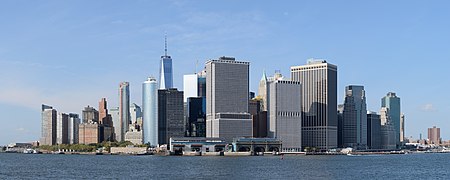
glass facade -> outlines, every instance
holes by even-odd
[[[388,115],[395,132],[396,136],[396,141],[397,145],[400,145],[401,124],[400,122],[401,114],[401,109],[400,98],[396,96],[396,93],[390,92],[386,94],[386,96],[382,98],[381,102],[382,106],[380,107],[388,108]]]
[[[120,141],[124,141],[125,137],[125,134],[128,130],[130,122],[130,98],[129,83],[127,82],[123,82],[120,84],[119,93],[119,119],[120,125],[119,127],[121,131],[120,132]]]
[[[142,116],[143,120],[143,143],[150,143],[150,145],[159,145],[158,138],[158,104],[157,97],[158,99],[157,83],[156,79],[150,76],[143,84],[143,91],[142,108],[143,112]]]
[[[159,83],[160,83],[159,89],[168,89],[173,87],[173,79],[172,64],[172,60],[170,56],[162,56],[161,58],[160,75],[160,79]]]

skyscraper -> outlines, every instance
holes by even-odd
[[[400,117],[400,142],[405,143],[405,115],[402,113]]]
[[[183,82],[184,102],[187,102],[188,97],[205,97],[206,95],[206,73],[205,71],[201,71],[201,72],[193,74],[184,75],[183,80]]]
[[[110,113],[113,124],[115,137],[115,140],[119,142],[121,141],[121,132],[120,123],[119,112],[119,108],[117,107],[113,108],[111,108],[109,109],[109,113]]]
[[[367,112],[367,144],[369,149],[381,149],[381,124],[380,115],[375,112]]]
[[[229,57],[221,57],[217,60],[210,60],[206,62],[206,86],[207,84],[206,93],[207,106],[206,109],[207,113],[206,124],[206,136],[214,138],[222,138],[227,142],[232,142],[233,138],[242,137],[252,137],[252,123],[251,116],[248,112],[249,80],[249,62],[236,61],[235,58]]]
[[[186,136],[191,137],[206,137],[206,71],[202,69],[199,73],[184,75],[183,82],[183,88],[185,108],[185,118]]]
[[[344,106],[343,104],[339,104],[338,107],[338,116],[337,114],[338,122],[338,147],[343,148],[344,148],[343,139],[343,114]]]
[[[171,56],[168,56],[167,53],[167,36],[165,36],[165,52],[164,56],[161,56],[160,69],[160,77],[159,82],[160,84],[159,89],[168,89],[173,87],[173,78],[172,65],[172,61]]]
[[[175,87],[170,89],[162,89],[158,90],[158,142],[161,144],[168,144],[170,138],[175,137],[184,137],[185,133],[184,129],[185,127],[184,120],[184,116],[183,109],[184,111],[183,102],[183,91],[178,91]]]
[[[155,146],[159,144],[158,139],[158,91],[156,78],[150,77],[143,84],[143,90],[142,88],[143,94],[142,104],[143,110],[143,143],[150,143],[150,145],[155,145]]]
[[[106,98],[102,98],[99,102],[99,123],[100,131],[98,132],[102,133],[100,136],[100,142],[105,141],[114,141],[115,137],[114,133],[114,129],[113,125],[112,116],[108,113],[107,104]]]
[[[206,98],[204,97],[188,97],[186,104],[187,102],[186,132],[186,136],[191,137],[206,137]]]
[[[262,111],[262,98],[259,96],[253,99],[249,100],[249,113],[251,114],[252,118],[252,123],[253,127],[252,131],[253,133],[253,137],[258,138],[262,138],[267,137],[268,125],[267,119],[268,121],[267,111]]]
[[[382,98],[381,103],[381,107],[389,108],[388,109],[388,114],[390,121],[391,119],[391,124],[392,124],[395,131],[396,137],[396,143],[398,147],[400,144],[400,134],[401,125],[400,121],[401,111],[401,107],[400,98],[396,96],[396,93],[390,92],[386,94],[386,96]]]
[[[87,108],[86,106],[82,112],[83,123],[98,123],[99,121],[99,113],[95,108],[91,107],[88,104]]]
[[[321,60],[309,59],[307,65],[291,67],[291,76],[292,80],[301,82],[302,86],[302,141],[303,147],[317,147],[323,150],[330,149],[337,147],[337,66],[326,62],[325,60]]]
[[[101,141],[103,134],[100,130],[101,130],[98,123],[99,123],[99,113],[95,108],[88,106],[82,111],[82,115],[83,123],[79,124],[79,137],[78,139],[80,144],[85,144],[98,143]]]
[[[132,103],[130,107],[130,117],[131,123],[135,123],[137,124],[138,119],[142,117],[142,112],[141,107],[134,103]]]
[[[68,124],[69,118],[68,114],[64,113],[58,113],[57,116],[57,137],[57,144],[69,144],[68,131]]]
[[[264,71],[260,81],[259,83],[258,92],[258,96],[260,97],[261,101],[261,110],[263,111],[267,111],[267,98],[268,84],[267,86],[268,80],[266,74],[266,72]]]
[[[343,115],[343,141],[344,147],[351,147],[361,149],[367,149],[367,113],[366,102],[365,91],[363,86],[350,85],[346,87],[345,91],[345,95]]]
[[[383,107],[382,107],[380,111],[381,127],[381,149],[385,149],[390,150],[396,149],[397,145],[398,134],[396,132],[394,127],[395,127],[392,123],[391,117],[390,115],[389,108]]]
[[[440,143],[440,128],[438,128],[435,126],[431,127],[433,128],[428,128],[428,140],[430,141],[429,144],[434,144],[439,145]]]
[[[258,97],[260,98],[261,102],[261,111],[267,111],[268,107],[267,100],[269,94],[268,93],[268,83],[272,82],[276,80],[282,80],[283,78],[282,74],[278,71],[275,71],[275,73],[273,77],[268,77],[266,76],[266,72],[264,71],[260,81],[259,83],[258,92]]]
[[[129,87],[129,83],[127,82],[121,82],[119,88],[119,125],[116,125],[116,128],[120,128],[120,139],[117,139],[117,141],[124,141],[125,137],[125,133],[128,131],[130,122],[130,110],[129,112],[130,106],[130,100]]]
[[[79,129],[80,119],[78,114],[73,113],[69,113],[68,130],[68,134],[69,144],[77,144],[80,142],[78,141],[79,135]]]
[[[301,107],[302,101],[301,90],[301,86],[300,82],[284,80],[276,80],[269,83],[267,103],[268,105],[268,115],[269,119],[268,130],[268,136],[272,138],[277,138],[283,142],[282,151],[287,152],[298,152],[302,151],[302,136],[301,113],[302,108]]]
[[[42,120],[41,133],[41,137],[40,144],[43,145],[54,145],[56,144],[57,134],[57,111],[50,106],[42,104],[41,116]]]

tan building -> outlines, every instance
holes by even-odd
[[[433,128],[428,128],[428,136],[429,144],[434,144],[439,145],[440,143],[440,128],[436,128],[436,126],[433,126]]]
[[[96,123],[83,123],[79,125],[79,144],[85,144],[98,143],[99,141],[99,125]]]
[[[113,125],[112,116],[108,113],[107,104],[106,98],[102,98],[99,102],[99,127],[101,128],[100,133],[104,133],[100,136],[100,140],[98,141],[113,141],[115,140],[114,129]]]
[[[127,133],[126,131],[125,137],[125,141],[129,141],[136,145],[138,145],[142,144],[143,141],[142,136],[142,131],[128,131]]]

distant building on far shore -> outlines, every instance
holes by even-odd
[[[41,114],[42,118],[41,131],[41,135],[40,144],[43,145],[54,145],[56,144],[57,134],[57,111],[50,106],[42,104],[42,109]]]
[[[429,144],[433,144],[438,145],[440,144],[441,137],[440,136],[440,128],[438,128],[435,126],[431,127],[433,128],[428,128],[428,136]]]

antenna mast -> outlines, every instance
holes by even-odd
[[[165,56],[167,56],[167,31],[165,34]]]

